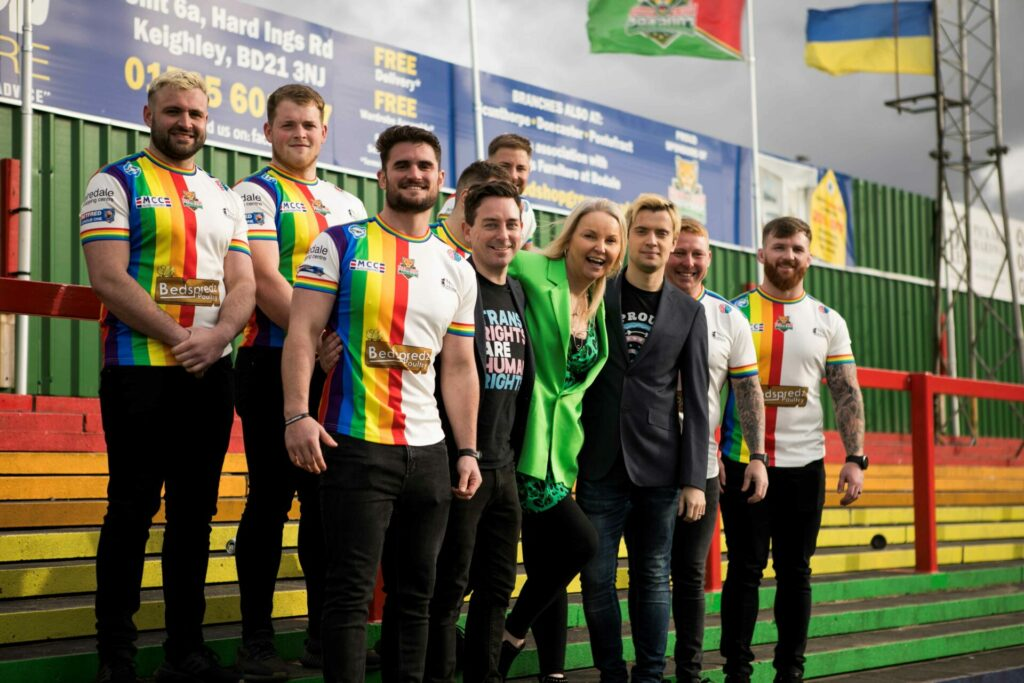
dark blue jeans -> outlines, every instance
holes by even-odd
[[[625,478],[612,476],[598,481],[579,480],[577,484],[577,502],[597,531],[598,550],[581,572],[582,597],[595,667],[600,670],[602,683],[628,681],[621,637],[621,617],[616,588],[617,557],[620,541],[624,535],[627,547],[629,572],[628,606],[636,661],[631,676],[633,681],[660,681],[663,675],[671,599],[669,581],[672,540],[677,518],[679,489],[675,487],[637,487]]]
[[[719,483],[716,476],[707,480],[705,489],[706,513],[700,520],[690,523],[680,521],[676,524],[672,552],[672,583],[673,587],[672,608],[676,639],[674,655],[676,666],[676,675],[678,683],[700,683],[703,657],[703,640],[706,606],[704,582],[707,557],[717,519],[719,495]]]
[[[96,565],[97,586],[96,597],[97,637],[101,663],[133,658],[137,631],[132,618],[140,606],[140,592],[149,528],[160,506],[162,486],[164,490],[166,526],[161,556],[167,638],[164,645],[167,657],[177,662],[203,646],[202,624],[205,612],[204,588],[209,556],[210,522],[216,511],[221,470],[233,422],[231,360],[224,358],[210,366],[200,379],[180,367],[109,366],[101,372],[100,402],[107,449],[109,474],[107,510],[100,534]]]
[[[506,614],[516,579],[516,558],[522,515],[516,484],[515,465],[511,463],[502,468],[482,471],[483,482],[471,500],[453,499],[444,540],[438,560],[437,580],[430,608],[430,636],[425,680],[438,683],[455,681],[455,628],[468,586],[472,590],[466,623],[463,675],[464,683],[501,682],[498,663]]]
[[[810,561],[815,551],[824,500],[824,460],[817,460],[804,467],[768,467],[769,487],[765,499],[751,506],[746,500],[752,491],[743,492],[728,482],[742,482],[745,464],[726,460],[727,486],[720,500],[728,552],[728,571],[722,594],[722,632],[720,650],[726,661],[723,671],[729,676],[738,678],[749,677],[753,671],[751,643],[758,612],[758,588],[767,563],[770,544],[777,586],[774,608],[778,636],[773,663],[777,681],[800,679],[804,671],[806,641],[811,611]]]
[[[435,582],[436,562],[445,531],[451,495],[448,457],[444,442],[422,447],[380,445],[333,433],[339,447],[323,450],[327,468],[321,475],[321,504],[327,551],[327,566],[322,630],[325,682],[364,683],[365,672],[367,616],[379,564],[383,558],[384,588],[386,595],[382,628],[382,680],[422,680],[428,635],[428,609]]]

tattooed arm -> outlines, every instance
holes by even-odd
[[[837,425],[847,455],[863,455],[863,447],[865,427],[864,407],[855,364],[849,363],[826,366],[826,378],[833,401]],[[845,494],[840,501],[842,505],[848,505],[859,498],[863,490],[863,472],[856,463],[845,463],[840,473],[837,491]]]
[[[731,379],[731,387],[735,395],[741,428],[744,439],[752,453],[764,453],[764,432],[765,428],[763,392],[760,385],[758,376],[754,376]],[[754,459],[745,468],[741,491],[747,491],[753,484],[753,491],[747,503],[757,503],[765,497],[768,486],[767,470],[764,463]],[[724,468],[720,468],[720,472],[724,472]]]

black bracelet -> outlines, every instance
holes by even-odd
[[[463,448],[458,450],[459,457],[463,457],[466,456],[471,457],[479,461],[481,458],[481,453],[475,449],[467,448]]]
[[[285,427],[289,426],[303,419],[311,417],[310,413],[304,412],[291,417],[285,419],[284,424]]]

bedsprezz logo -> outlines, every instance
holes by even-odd
[[[431,366],[432,360],[432,351],[427,348],[396,344],[390,344],[378,330],[369,330],[366,335],[364,350],[364,361],[367,367],[374,368],[397,368],[417,374],[426,374]]]
[[[803,407],[807,405],[808,393],[808,387],[778,385],[762,386],[764,397],[764,402],[766,406],[784,407]]]

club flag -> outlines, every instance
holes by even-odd
[[[686,56],[725,60],[739,60],[743,58],[741,43],[741,19],[745,0],[589,0],[588,34],[592,53],[629,53],[652,56]]]
[[[807,65],[835,75],[859,72],[892,73],[933,75],[932,2],[900,2],[861,5],[833,10],[809,10],[806,31],[805,61]]]

